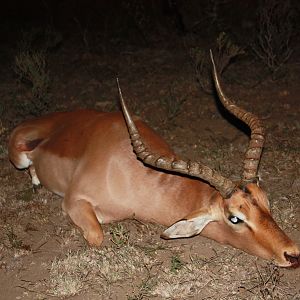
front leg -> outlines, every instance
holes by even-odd
[[[74,198],[70,198],[66,197],[62,204],[64,212],[68,214],[75,225],[79,227],[83,233],[84,238],[86,239],[90,246],[100,246],[102,243],[104,238],[103,231],[99,223],[91,203],[86,200],[82,199],[76,200]]]

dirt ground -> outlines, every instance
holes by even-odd
[[[0,96],[7,109],[2,117],[0,157],[0,300],[17,299],[189,299],[300,299],[300,270],[288,270],[279,268],[263,260],[199,236],[189,239],[166,241],[159,238],[163,226],[128,220],[115,224],[104,225],[105,237],[104,245],[98,249],[89,248],[80,234],[62,213],[61,199],[45,189],[33,190],[28,172],[16,170],[9,162],[7,156],[7,138],[13,127],[26,117],[19,113],[13,119],[9,108],[24,99],[30,98],[30,88],[17,80],[11,69],[12,59],[9,55],[7,61],[3,60],[1,75],[2,86]],[[89,107],[107,111],[118,110],[118,96],[114,77],[119,76],[124,95],[130,103],[132,109],[169,142],[177,153],[186,158],[200,160],[233,179],[238,179],[241,173],[243,154],[247,146],[248,135],[234,124],[230,116],[219,111],[216,97],[203,93],[196,80],[186,49],[180,44],[175,47],[157,47],[137,49],[122,49],[117,53],[94,54],[83,51],[72,51],[66,47],[51,55],[49,63],[51,82],[50,98],[52,102],[49,110],[69,110],[81,107]],[[261,64],[246,57],[231,65],[224,74],[225,90],[240,105],[254,112],[262,118],[267,130],[267,137],[259,172],[263,186],[269,197],[276,222],[300,245],[300,149],[299,60],[288,65],[288,74],[282,79],[274,81],[267,78],[260,80]],[[174,118],[174,104],[180,111]]]

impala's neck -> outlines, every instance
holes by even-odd
[[[157,187],[153,189],[153,193],[150,195],[151,199],[151,205],[148,206],[145,201],[139,214],[137,214],[137,218],[144,220],[148,220],[162,225],[169,226],[179,220],[205,207],[207,208],[211,206],[213,196],[216,192],[215,189],[201,181],[182,176],[173,175],[162,173],[157,178]]]

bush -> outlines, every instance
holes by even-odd
[[[275,74],[287,62],[291,55],[292,51],[290,44],[291,39],[293,34],[292,15],[291,5],[289,0],[284,1],[278,0],[264,0],[257,13],[256,37],[252,45],[252,48],[256,56],[268,67],[272,74]]]
[[[19,76],[20,80],[30,83],[31,87],[32,95],[34,99],[29,103],[26,104],[28,112],[34,114],[39,114],[43,111],[47,110],[49,103],[49,97],[48,92],[50,80],[49,75],[46,64],[46,57],[43,51],[39,51],[31,52],[30,50],[25,52],[20,52],[15,58],[15,73]]]
[[[208,53],[204,50],[198,47],[194,47],[190,49],[190,56],[192,60],[193,65],[195,69],[197,81],[198,81],[202,90],[207,93],[212,94],[213,88],[211,77],[211,62]],[[213,50],[214,57],[217,68],[221,75],[230,63],[232,59],[239,55],[244,54],[244,50],[240,47],[233,43],[226,33],[221,32],[216,40],[215,50]]]
[[[32,114],[30,115],[38,115],[49,110],[50,106],[50,97],[49,93],[50,81],[49,73],[47,65],[47,57],[49,52],[59,46],[62,41],[62,35],[50,28],[42,29],[37,28],[29,31],[23,32],[18,46],[19,52],[15,58],[14,70],[21,82],[31,85],[31,99],[25,99],[20,103],[16,103],[16,111],[22,115]]]

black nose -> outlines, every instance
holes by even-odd
[[[286,252],[284,252],[284,255],[287,261],[289,261],[291,263],[291,267],[296,268],[300,266],[300,254],[296,255],[291,255]]]

